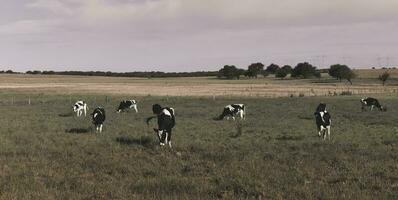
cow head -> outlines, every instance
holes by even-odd
[[[379,107],[380,111],[385,112],[387,111],[387,107],[385,106],[380,106],[380,109]]]
[[[162,141],[162,138],[163,134],[167,134],[166,130],[160,130],[156,128],[153,128],[153,129],[155,133],[158,137],[160,145],[165,145],[163,144],[167,141]],[[164,139],[167,140],[167,138]]]
[[[158,104],[154,104],[152,107],[152,110],[154,114],[159,115],[162,111],[162,107]]]

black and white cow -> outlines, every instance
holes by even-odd
[[[315,115],[315,119],[318,132],[318,134],[321,138],[322,136],[325,141],[326,138],[326,136],[327,134],[330,141],[330,134],[331,120],[331,116],[327,110],[326,109],[326,104],[322,103],[320,103],[317,108],[314,114]]]
[[[362,105],[361,109],[363,110],[361,111],[366,111],[366,107],[370,107],[371,112],[375,106],[377,108],[381,111],[386,111],[386,107],[383,107],[379,102],[377,99],[370,97],[366,97],[368,98],[364,98],[360,100],[360,101]]]
[[[82,115],[84,111],[84,115],[86,116],[88,108],[87,104],[83,101],[80,100],[76,102],[73,107],[73,111],[76,112],[76,113],[78,117]]]
[[[157,115],[154,117],[149,117],[147,120],[147,124],[149,124],[149,121],[154,118],[157,118],[158,127],[153,129],[157,135],[161,146],[163,146],[166,144],[168,144],[170,148],[172,147],[171,143],[172,129],[175,125],[175,113],[173,108],[166,107],[162,108],[159,104],[153,104],[152,109],[153,113]]]
[[[245,105],[243,104],[231,104],[226,106],[225,106],[222,113],[219,117],[215,118],[215,120],[221,120],[225,118],[226,117],[228,121],[231,116],[233,120],[235,120],[235,116],[239,116],[241,119],[245,119]]]
[[[125,100],[121,101],[117,110],[118,114],[119,113],[127,109],[134,109],[136,113],[138,112],[137,105],[137,104],[136,100]]]
[[[98,107],[93,111],[92,116],[92,121],[95,126],[96,130],[96,132],[102,132],[103,123],[104,123],[106,117],[104,108],[100,107]]]

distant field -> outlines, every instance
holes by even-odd
[[[398,144],[397,133],[398,97],[388,96],[375,96],[390,109],[386,112],[361,112],[358,96],[274,98],[222,97],[214,99],[210,97],[161,97],[145,96],[137,97],[139,114],[133,112],[117,114],[114,111],[119,101],[126,96],[86,95],[67,95],[43,93],[29,94],[8,90],[0,93],[0,175],[0,199],[398,199]],[[177,122],[173,137],[174,150],[159,147],[151,129],[154,125],[147,126],[143,119],[151,115],[150,110],[153,103],[175,107]],[[90,118],[78,118],[71,114],[72,103],[78,99],[85,99],[91,109],[100,104],[108,112],[103,134],[94,134]],[[317,135],[313,117],[314,110],[319,102],[326,102],[332,117],[332,141],[322,141]],[[245,103],[247,107],[247,119],[243,121],[214,121],[210,119],[219,114],[224,105],[232,103]],[[27,101],[30,97],[31,105]]]
[[[0,75],[0,89],[7,90],[16,90],[31,93],[49,92],[61,94],[84,94],[88,93],[93,94],[121,95],[138,96],[204,96],[236,96],[259,97],[274,97],[301,96],[323,96],[338,95],[344,92],[348,92],[354,94],[379,94],[392,95],[398,93],[398,70],[390,70],[391,78],[385,87],[376,79],[384,70],[355,70],[359,77],[353,80],[353,86],[346,81],[340,82],[334,79],[330,78],[327,74],[323,74],[323,78],[319,79],[300,80],[296,79],[279,80],[271,76],[265,78],[233,80],[220,80],[214,77],[188,78],[162,78],[156,79],[108,77],[81,76],[33,75]]]

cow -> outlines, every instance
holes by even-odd
[[[93,111],[92,116],[92,122],[95,126],[96,130],[96,132],[102,132],[103,123],[104,123],[106,117],[105,113],[105,109],[101,107],[98,107]]]
[[[360,101],[362,105],[361,109],[363,110],[361,111],[366,111],[366,107],[370,107],[371,112],[375,106],[376,107],[381,111],[385,111],[387,110],[386,107],[381,105],[377,99],[370,97],[366,97],[368,98],[364,98],[360,100]]]
[[[121,101],[118,108],[116,112],[119,113],[127,109],[134,109],[136,113],[138,112],[137,108],[137,104],[136,100],[125,100]]]
[[[160,145],[163,146],[168,144],[171,149],[172,147],[171,143],[172,129],[175,125],[175,112],[173,108],[166,107],[162,107],[158,104],[153,104],[152,109],[153,113],[157,115],[156,116],[147,118],[147,124],[149,124],[149,121],[154,118],[157,118],[158,127],[153,129],[157,135],[159,140]]]
[[[241,119],[245,119],[245,105],[243,104],[231,104],[226,106],[225,106],[221,115],[220,116],[215,118],[215,120],[221,120],[225,118],[226,117],[228,121],[231,116],[233,120],[235,120],[235,116],[239,116]]]
[[[76,112],[76,113],[79,118],[83,113],[84,111],[84,116],[86,116],[88,108],[87,104],[84,101],[80,100],[76,102],[73,107],[73,111]]]
[[[317,108],[314,114],[315,116],[315,120],[318,132],[318,134],[321,138],[322,136],[325,141],[326,138],[326,136],[327,134],[330,141],[330,133],[331,121],[331,117],[330,113],[326,110],[326,104],[322,103],[320,103]]]

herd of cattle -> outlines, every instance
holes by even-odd
[[[172,129],[175,125],[175,112],[173,108],[167,107],[163,107],[158,104],[154,104],[152,107],[152,111],[155,116],[148,117],[146,121],[148,125],[152,119],[157,118],[158,127],[153,129],[158,137],[161,146],[168,145],[171,149],[171,141]],[[318,135],[325,140],[328,137],[330,141],[331,114],[326,109],[326,104],[320,103],[316,109],[315,113],[314,113],[316,125],[318,130]],[[236,116],[242,119],[245,119],[246,110],[244,104],[231,104],[224,107],[223,112],[213,120],[223,120],[225,117],[227,120],[231,117],[234,121]],[[103,124],[106,118],[105,109],[101,107],[96,107],[91,115],[93,124],[95,125],[96,132],[102,132]],[[362,111],[366,111],[366,107],[370,107],[371,111],[375,107],[382,111],[387,111],[386,107],[381,105],[377,99],[370,97],[368,97],[360,100],[362,107]],[[136,113],[138,112],[137,105],[137,101],[133,100],[122,100],[119,105],[116,112],[119,113],[128,109],[134,109]],[[73,111],[77,114],[78,117],[87,115],[88,107],[84,101],[77,101],[73,107]]]

